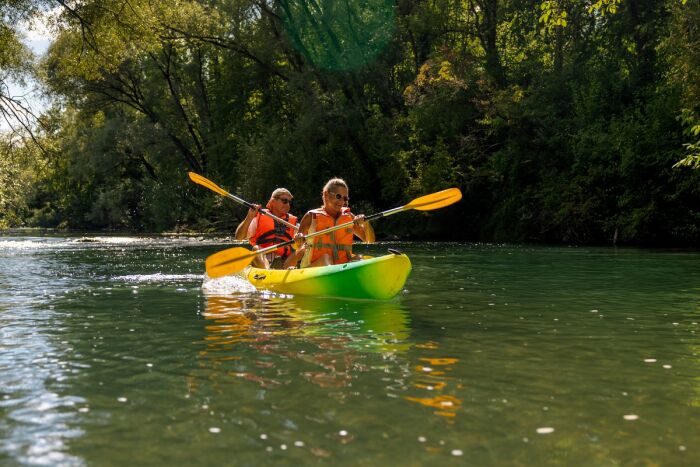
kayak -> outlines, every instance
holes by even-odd
[[[398,252],[378,257],[365,257],[361,260],[342,264],[320,267],[286,270],[273,270],[250,267],[245,274],[247,278],[256,288],[284,294],[340,297],[370,299],[390,299],[401,291],[411,271],[411,262],[407,256]]]

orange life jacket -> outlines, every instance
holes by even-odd
[[[333,260],[333,264],[340,264],[349,262],[352,257],[353,229],[353,225],[322,235],[310,239],[311,245],[305,254],[300,267],[305,267],[309,265],[324,254],[329,254]],[[312,214],[312,221],[309,229],[308,234],[353,221],[349,208],[342,208],[340,216],[336,219],[328,215],[323,208],[308,211]]]
[[[295,230],[265,215],[257,213],[257,228],[254,235],[248,239],[252,245],[258,245],[261,249],[270,246],[292,240],[295,234]],[[278,248],[274,252],[275,256],[288,257],[291,253],[292,249],[288,246]],[[292,224],[297,225],[297,218],[292,215],[286,214],[282,219]],[[260,210],[270,212],[267,209]]]

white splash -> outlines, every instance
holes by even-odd
[[[170,274],[156,273],[154,274],[145,274],[121,276],[113,278],[113,280],[118,281],[134,283],[158,283],[178,281],[195,281],[202,278],[202,274]]]
[[[211,278],[205,274],[202,288],[205,294],[213,294],[222,295],[236,293],[248,293],[255,292],[256,288],[244,277],[241,275],[230,275],[217,278]]]

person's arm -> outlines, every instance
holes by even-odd
[[[235,235],[236,240],[244,240],[250,237],[249,232],[249,228],[252,222],[256,217],[261,205],[255,205],[255,209],[249,209],[245,219],[239,224],[236,230]]]
[[[304,237],[308,232],[310,228],[313,216],[312,214],[308,213],[306,213],[302,218],[300,222],[299,227],[297,234],[295,238],[298,238],[301,233]]]
[[[303,257],[305,252],[306,252],[307,246],[305,243],[302,243],[300,247],[289,256],[284,262],[283,269],[292,269],[296,267]]]
[[[302,259],[307,247],[305,236],[310,228],[312,218],[312,214],[306,213],[299,224],[299,228],[294,238],[295,242],[293,246],[295,252],[290,255],[285,261],[283,268],[288,269],[296,267],[300,260]]]

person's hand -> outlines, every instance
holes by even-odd
[[[363,227],[365,219],[365,215],[363,214],[359,214],[361,215],[356,215],[353,219],[354,225],[358,227]]]
[[[294,238],[294,249],[296,250],[305,249],[306,245],[305,241],[306,239],[305,235],[301,233],[297,233]]]
[[[247,218],[251,219],[256,216],[260,209],[261,209],[261,205],[259,204],[254,204],[253,207],[249,208],[249,210],[247,214]]]

